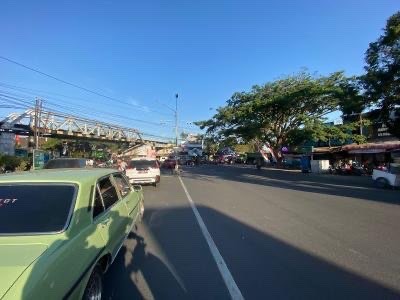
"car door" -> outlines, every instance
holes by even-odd
[[[0,192],[2,198],[11,192],[17,205],[9,206],[14,210],[3,210],[0,214],[0,227],[3,231],[7,229],[20,230],[25,226],[29,231],[23,234],[28,236],[18,243],[12,243],[8,247],[8,255],[5,259],[13,259],[17,264],[20,276],[29,277],[22,288],[19,288],[22,296],[14,299],[61,299],[76,291],[76,283],[80,282],[91,266],[95,257],[102,252],[104,245],[101,235],[94,228],[88,206],[92,199],[92,186],[50,182],[31,184],[13,184],[3,185]],[[1,274],[0,280],[4,282],[13,274],[11,267],[7,274]],[[32,270],[21,273],[28,267]],[[81,206],[82,201],[87,206]],[[14,277],[12,282],[19,277]],[[19,219],[14,216],[21,216]],[[14,203],[10,200],[10,205]]]
[[[128,216],[128,211],[125,204],[121,200],[114,185],[110,176],[108,176],[99,180],[96,186],[96,192],[95,197],[101,198],[105,211],[96,217],[95,222],[106,244],[106,246],[114,257],[123,243],[126,236],[126,227]]]
[[[113,176],[117,189],[122,199],[122,201],[126,206],[128,214],[127,225],[127,234],[131,230],[132,224],[136,217],[138,213],[138,205],[140,200],[138,192],[134,191],[132,187],[129,183],[129,180],[123,174],[119,173],[115,173]]]

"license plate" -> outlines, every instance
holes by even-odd
[[[138,171],[138,173],[146,173],[148,172],[144,170],[142,171]]]

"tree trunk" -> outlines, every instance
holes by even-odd
[[[282,158],[280,150],[280,147],[276,146],[278,147],[271,147],[272,150],[275,157],[277,161],[277,166],[281,166],[282,164]]]

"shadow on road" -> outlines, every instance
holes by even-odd
[[[251,227],[213,209],[203,206],[197,207],[244,297],[248,299],[375,299],[399,299],[400,292],[314,255]],[[155,299],[190,299],[194,298],[215,299],[228,299],[229,295],[218,272],[207,245],[189,207],[185,206],[159,210],[151,209],[146,211],[143,225],[151,235],[151,240],[157,243],[173,268],[175,274],[154,254],[146,250],[146,237],[133,233],[125,244],[135,241],[135,247],[126,246],[122,249],[105,279],[106,290],[106,299],[139,299],[145,297],[136,286],[135,277],[140,272],[143,276],[151,293]],[[177,276],[181,279],[183,283],[178,283]]]
[[[197,180],[210,181],[213,177],[225,180],[255,184],[277,188],[288,189],[300,191],[355,198],[393,204],[400,204],[400,195],[399,191],[393,190],[384,190],[373,187],[373,183],[371,177],[351,176],[319,175],[315,174],[306,174],[299,172],[275,169],[263,169],[259,170],[250,167],[234,166],[207,166],[192,169],[188,169],[183,173],[185,177],[192,178]]]
[[[146,250],[146,243],[143,237],[132,231],[129,235],[125,244],[121,249],[113,264],[103,280],[106,282],[106,291],[104,299],[147,299],[151,296],[155,299],[173,298],[177,297],[183,300],[184,292],[181,287],[166,265],[156,256]],[[150,295],[142,292],[137,286],[138,276],[143,277],[147,286],[146,290],[150,292]],[[157,287],[161,284],[169,289],[161,289]]]

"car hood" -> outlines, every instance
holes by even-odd
[[[2,244],[0,247],[0,296],[1,299],[4,295],[19,277],[38,257],[44,253],[48,246],[43,244]]]

